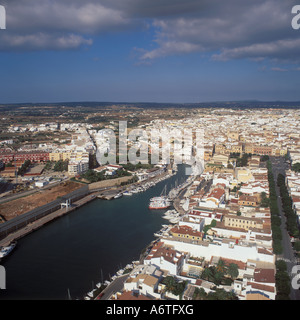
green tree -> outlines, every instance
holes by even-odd
[[[216,221],[214,218],[209,225],[205,225],[203,228],[204,235],[205,234],[207,234],[208,230],[216,226]]]
[[[210,281],[213,279],[214,275],[214,271],[213,267],[208,267],[204,269],[201,275],[201,278],[205,280]]]
[[[295,162],[292,166],[292,170],[296,172],[300,172],[300,164],[298,161],[296,164]]]
[[[233,263],[230,263],[227,269],[227,273],[231,278],[233,280],[237,278],[239,274],[238,268],[237,264]]]
[[[64,161],[60,160],[56,162],[53,168],[53,170],[58,172],[67,171],[68,169],[68,160]]]
[[[284,296],[288,297],[290,293],[291,288],[290,287],[290,279],[287,273],[288,272],[281,271],[277,271],[275,277],[277,290],[281,297]]]
[[[203,288],[200,288],[196,287],[193,295],[193,300],[206,300],[207,296],[207,294]]]
[[[168,276],[163,280],[163,284],[167,285],[166,286],[166,291],[172,292],[175,289],[176,285],[176,281],[173,276]]]
[[[225,274],[226,270],[226,265],[224,260],[220,259],[219,260],[217,264],[217,268],[216,266],[217,271],[221,272],[221,273]]]
[[[269,207],[270,203],[269,199],[264,191],[263,193],[262,191],[261,196],[261,201],[260,205],[261,207],[265,207],[265,208]]]
[[[287,271],[287,266],[285,261],[281,260],[277,260],[276,263],[276,269],[279,271],[283,272]]]
[[[300,251],[300,241],[298,240],[299,241],[295,241],[294,245],[294,249],[297,251]]]

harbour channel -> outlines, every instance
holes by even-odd
[[[186,179],[185,165],[178,165],[178,172],[169,178],[158,183],[153,187],[143,192],[108,201],[106,200],[96,199],[80,208],[50,223],[19,240],[16,249],[6,260],[0,263],[5,267],[6,275],[6,290],[0,290],[0,300],[62,300],[70,298],[75,299],[80,299],[98,283],[111,278],[117,271],[133,261],[138,260],[142,251],[149,243],[155,239],[154,233],[161,229],[162,225],[168,223],[163,217],[164,210],[148,210],[149,199],[160,194],[166,184],[168,190]]]

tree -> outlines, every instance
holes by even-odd
[[[268,199],[265,192],[262,192],[261,195],[261,199],[260,206],[265,208],[269,207],[270,203],[269,198]]]
[[[214,273],[213,267],[207,267],[209,268],[205,268],[202,273],[201,276],[201,278],[207,280],[207,281],[211,281],[213,279]]]
[[[238,299],[234,293],[232,292],[227,292],[222,288],[223,289],[217,288],[216,288],[214,292],[209,292],[207,296],[207,299],[210,300],[236,300]]]
[[[227,270],[227,273],[231,278],[233,280],[237,278],[239,274],[238,268],[237,264],[233,263],[230,263]]]
[[[215,272],[213,276],[213,281],[216,285],[220,285],[222,281],[224,278],[224,271],[222,270],[215,269]]]
[[[298,161],[296,164],[295,162],[292,166],[292,170],[296,172],[300,172],[300,164]]]
[[[279,271],[283,272],[287,271],[287,266],[285,261],[283,260],[277,260],[276,263],[276,269]]]
[[[275,278],[276,282],[277,292],[282,296],[280,297],[284,296],[288,297],[290,293],[291,288],[290,287],[290,279],[286,271],[277,271],[276,274]],[[278,297],[277,298],[278,300]]]
[[[68,169],[68,160],[64,161],[60,160],[56,162],[53,168],[54,171],[62,172],[63,171],[67,171]]]
[[[216,226],[216,221],[214,218],[209,225],[205,225],[203,228],[204,235],[205,234],[207,234],[208,230]]]
[[[175,281],[174,277],[170,276],[168,276],[163,280],[163,284],[167,285],[166,286],[166,291],[172,292],[174,289],[176,285],[176,281]]]
[[[30,160],[26,160],[18,170],[18,175],[22,175],[26,173],[27,170],[31,164],[31,161]]]
[[[296,241],[294,244],[294,248],[296,251],[300,251],[300,241]]]
[[[163,280],[163,284],[167,285],[165,290],[174,294],[175,295],[179,296],[183,294],[187,282],[186,281],[182,281],[178,282],[172,276],[168,276]]]
[[[217,265],[217,269],[216,267],[217,271],[218,271],[224,274],[226,271],[225,261],[221,259],[220,258]]]
[[[196,287],[193,295],[193,299],[196,300],[206,300],[207,297],[207,293],[205,291],[202,287],[200,288]]]
[[[96,154],[90,154],[89,157],[89,169],[93,169],[98,167],[99,165],[96,158]]]
[[[261,161],[264,162],[269,160],[269,156],[267,155],[262,155],[260,158]]]

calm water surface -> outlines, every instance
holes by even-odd
[[[40,299],[55,300],[68,299],[68,289],[73,299],[81,298],[99,282],[108,279],[118,270],[134,260],[138,260],[141,252],[151,241],[155,239],[153,233],[159,230],[162,224],[166,224],[167,220],[162,218],[164,211],[152,211],[148,209],[149,198],[160,194],[165,184],[169,190],[176,180],[181,182],[185,177],[184,166],[180,166],[177,175],[159,183],[145,192],[109,201],[97,199],[73,212],[47,225],[18,241],[18,246],[15,250],[2,264],[6,270],[6,290],[0,290],[0,299],[20,300],[25,299],[36,300]]]

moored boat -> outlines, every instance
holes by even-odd
[[[9,255],[13,250],[16,246],[17,242],[16,241],[12,241],[8,246],[5,246],[1,247],[0,254],[0,259],[2,259]]]
[[[171,204],[167,199],[162,199],[164,200],[158,200],[150,201],[149,205],[149,209],[159,209],[157,210],[165,209],[169,208]]]

